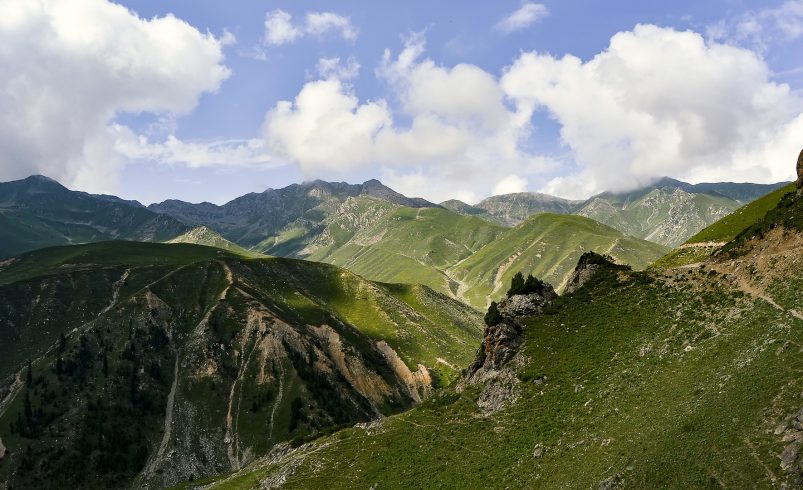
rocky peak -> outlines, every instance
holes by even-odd
[[[579,289],[593,277],[600,267],[605,266],[613,266],[613,260],[609,257],[590,251],[585,253],[581,256],[575,269],[567,282],[564,290],[564,294],[570,294]]]
[[[524,319],[539,315],[547,305],[553,301],[558,296],[551,285],[541,282],[539,290],[522,294],[515,294],[501,300],[496,308],[499,314],[499,319],[486,327],[482,344],[474,361],[467,370],[467,377],[483,369],[497,369],[502,367],[517,353],[522,341],[522,324]]]
[[[803,192],[803,150],[801,150],[797,162],[796,170],[797,172],[797,180],[796,185],[799,193]]]

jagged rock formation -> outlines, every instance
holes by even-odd
[[[601,255],[591,251],[581,256],[575,269],[567,282],[564,290],[564,294],[569,294],[575,292],[588,282],[595,274],[601,266],[608,265],[613,265],[614,261],[610,256]]]
[[[518,380],[515,373],[527,361],[518,352],[523,341],[522,322],[526,319],[540,314],[547,305],[557,297],[553,287],[547,283],[541,283],[540,290],[527,294],[513,295],[500,301],[498,308],[502,321],[486,327],[482,344],[475,359],[465,372],[458,384],[457,389],[461,391],[469,386],[483,386],[477,405],[487,414],[495,412],[514,402],[518,396]]]
[[[797,180],[796,185],[799,193],[803,191],[803,150],[801,150],[798,159],[796,168],[797,174]]]

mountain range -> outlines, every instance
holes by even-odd
[[[492,196],[472,206],[457,200],[445,201],[441,205],[460,214],[480,217],[507,226],[515,226],[534,214],[543,213],[576,214],[591,218],[629,235],[672,247],[677,246],[705,227],[744,205],[786,184],[716,183],[690,184],[669,178],[662,178],[652,185],[626,193],[605,192],[585,200],[567,200],[544,194],[527,192]]]
[[[443,487],[661,487],[796,485],[803,480],[803,411],[800,393],[803,269],[803,196],[792,184],[770,192],[700,231],[675,250],[632,236],[581,214],[538,212],[511,227],[400,195],[373,181],[359,186],[315,182],[243,197],[238,207],[170,203],[185,214],[169,217],[163,208],[67,190],[49,179],[36,177],[2,185],[2,208],[25,243],[41,247],[0,261],[0,482],[7,488],[69,487],[98,488]],[[644,203],[685,192],[705,206],[660,208],[702,210],[738,196],[661,187],[631,198]],[[629,198],[603,196],[623,208]],[[61,246],[48,240],[92,242]],[[634,221],[649,222],[641,213],[632,212]]]
[[[749,199],[772,187],[752,184],[687,184],[666,178],[653,186],[627,194],[602,194],[587,201],[569,201],[541,194],[515,194],[490,197],[473,207],[456,205],[455,201],[437,205],[421,199],[406,197],[374,180],[357,185],[316,181],[248,194],[221,206],[208,203],[193,204],[172,200],[145,207],[135,201],[70,191],[46,177],[35,177],[0,185],[0,214],[9,226],[2,227],[7,238],[0,250],[6,257],[25,250],[45,246],[113,239],[187,242],[219,247],[240,253],[265,254],[325,262],[344,267],[372,280],[400,283],[423,284],[481,309],[500,294],[500,290],[517,268],[523,266],[561,288],[582,252],[591,250],[610,254],[615,260],[642,269],[666,253],[663,242],[674,244],[687,238],[717,218],[740,206],[736,198]],[[576,218],[562,217],[574,213]]]

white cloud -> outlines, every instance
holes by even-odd
[[[7,0],[0,4],[0,105],[0,152],[3,156],[0,179],[14,179],[37,173],[43,173],[74,187],[95,191],[113,191],[120,159],[114,150],[114,133],[109,123],[121,112],[144,112],[185,114],[195,107],[202,93],[215,91],[231,73],[223,64],[222,44],[233,41],[230,35],[217,39],[170,15],[144,20],[124,7],[103,0],[43,1]]]
[[[267,167],[284,165],[284,162],[274,157],[267,149],[267,144],[263,138],[219,140],[205,141],[183,141],[170,134],[161,142],[152,141],[143,135],[138,135],[125,126],[114,124],[108,129],[113,133],[114,149],[117,153],[131,160],[140,160],[153,161],[161,164],[186,166],[192,168],[232,166],[252,166]]]
[[[287,12],[280,10],[275,10],[267,13],[264,24],[265,28],[265,35],[264,39],[267,44],[279,45],[293,42],[304,35],[303,30],[292,25],[292,16]]]
[[[771,82],[771,70],[758,55],[746,49],[706,41],[699,34],[640,24],[633,31],[616,33],[607,49],[586,62],[569,55],[559,59],[535,52],[522,54],[503,76],[502,87],[524,113],[544,109],[561,125],[561,138],[572,151],[582,170],[579,174],[556,179],[544,190],[572,197],[609,189],[622,190],[644,184],[662,175],[699,180],[737,180],[776,181],[791,177],[792,166],[787,160],[799,150],[800,119],[803,103],[786,85]]]
[[[334,77],[342,81],[346,81],[356,78],[359,73],[360,65],[355,58],[349,57],[343,64],[338,56],[330,58],[320,58],[316,66],[316,71],[320,77],[326,79]]]
[[[339,33],[342,38],[351,41],[355,40],[358,34],[358,30],[351,22],[350,18],[329,12],[310,12],[306,14],[306,32],[313,35],[321,36],[331,31],[335,31]]]
[[[776,7],[747,12],[724,19],[708,27],[707,34],[711,40],[747,45],[764,52],[773,43],[789,41],[800,38],[803,34],[803,0],[789,0]]]
[[[527,179],[514,174],[511,174],[500,180],[493,188],[492,193],[494,195],[517,193],[525,192],[527,189]]]
[[[370,163],[373,158],[373,142],[377,132],[384,126],[390,123],[390,115],[384,101],[368,102],[361,105],[356,96],[350,93],[336,77],[306,83],[293,102],[281,101],[267,113],[264,125],[264,133],[271,149],[280,155],[296,162],[308,176],[315,170],[347,170]]]
[[[305,17],[305,23],[297,25],[293,23],[292,15],[285,11],[278,9],[266,13],[264,43],[270,45],[279,45],[292,43],[307,35],[322,36],[334,31],[344,39],[351,41],[355,40],[358,34],[358,30],[347,17],[330,12],[308,12]]]
[[[504,17],[495,25],[495,29],[503,33],[510,33],[524,29],[536,23],[549,15],[549,10],[545,5],[530,2],[526,2],[520,8]]]
[[[437,195],[441,198],[488,194],[500,174],[540,170],[550,164],[549,160],[521,152],[517,144],[529,131],[528,113],[523,117],[506,105],[504,94],[493,76],[473,65],[461,64],[450,68],[439,66],[429,59],[422,59],[424,48],[423,38],[418,34],[410,39],[396,58],[386,51],[377,73],[388,85],[399,105],[395,114],[385,99],[360,103],[356,94],[337,75],[306,83],[294,101],[280,101],[266,116],[264,128],[269,147],[283,158],[296,162],[309,177],[322,172],[347,171],[373,165],[379,168],[389,183],[398,185],[400,189],[410,188],[425,180],[429,183],[426,189],[418,189],[414,194],[430,198]],[[398,125],[400,119],[409,120],[409,124]],[[326,62],[325,67],[330,68],[336,63]]]

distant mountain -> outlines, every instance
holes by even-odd
[[[442,202],[441,205],[460,214],[477,216],[487,220],[507,226],[515,226],[534,214],[543,213],[572,214],[584,201],[572,201],[540,193],[525,192],[492,196],[472,206],[457,200]]]
[[[542,213],[533,216],[517,226],[502,233],[494,240],[447,272],[462,284],[461,297],[471,304],[484,309],[491,300],[498,300],[506,291],[515,273],[522,272],[531,274],[551,284],[558,290],[562,290],[580,256],[585,252],[592,251],[611,256],[619,263],[629,265],[637,269],[643,269],[667,252],[667,247],[625,235],[619,231],[590,219],[579,216]]]
[[[220,206],[209,203],[194,204],[173,200],[150,205],[149,210],[169,215],[188,225],[205,225],[218,231],[227,239],[247,248],[274,255],[296,256],[308,245],[309,241],[322,226],[322,221],[350,197],[372,197],[389,203],[415,208],[439,207],[422,199],[405,197],[375,180],[370,180],[362,184],[333,183],[317,180],[312,182],[291,185],[281,189],[269,189],[261,193],[250,193]]]
[[[627,193],[602,193],[584,201],[572,201],[537,193],[520,193],[492,196],[473,206],[457,201],[448,201],[442,205],[460,214],[477,216],[487,220],[509,226],[515,226],[533,214],[547,212],[562,214],[576,214],[594,219],[626,234],[669,246],[676,246],[707,226],[745,204],[786,184],[716,183],[690,184],[669,178],[662,178],[653,184]]]
[[[197,245],[124,242],[103,243],[51,248],[25,254],[0,264],[0,488],[33,488],[57,486],[68,488],[166,488],[182,481],[240,469],[284,441],[296,446],[336,428],[369,421],[411,407],[437,387],[450,383],[473,356],[482,333],[480,313],[427,287],[374,283],[332,265],[277,258],[248,258],[219,249]]]
[[[120,239],[151,241],[163,241],[187,231],[189,227],[171,217],[147,210],[135,201],[127,201],[111,196],[100,196],[70,190],[53,180],[42,176],[33,176],[22,180],[0,183],[0,259],[38,248],[75,243],[85,243],[103,240]]]

